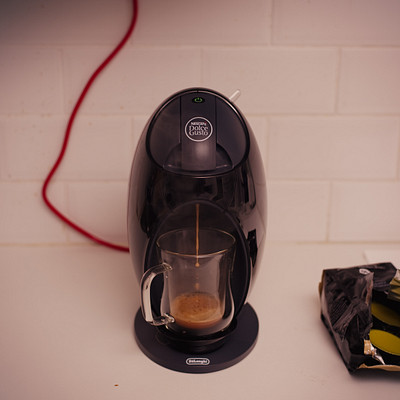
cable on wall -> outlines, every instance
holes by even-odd
[[[46,178],[42,187],[42,198],[49,209],[58,217],[72,228],[89,239],[101,245],[120,251],[129,251],[128,247],[112,243],[102,239],[84,229],[64,215],[61,211],[57,209],[49,199],[47,193],[48,186],[61,163],[65,155],[69,140],[73,123],[83,101],[92,85],[98,76],[124,46],[130,37],[135,27],[138,14],[138,0],[132,0],[133,5],[132,16],[129,28],[122,39],[114,49],[92,74],[83,89],[75,105],[71,114],[65,131],[63,143],[57,159]]]

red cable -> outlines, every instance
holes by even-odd
[[[87,93],[95,80],[102,71],[125,45],[132,33],[136,24],[138,12],[138,0],[133,0],[133,12],[130,25],[126,33],[120,42],[95,71],[89,79],[80,95],[70,116],[65,133],[63,143],[58,158],[50,171],[43,184],[42,191],[42,197],[45,203],[54,214],[71,227],[83,235],[95,242],[113,249],[123,251],[129,251],[128,247],[111,243],[92,234],[79,226],[64,215],[52,204],[47,195],[47,188],[52,178],[62,161],[64,157],[70,137],[71,129],[77,113]]]

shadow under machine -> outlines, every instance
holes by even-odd
[[[233,365],[243,359],[254,347],[258,333],[258,319],[254,310],[246,301],[258,268],[265,239],[266,203],[266,188],[263,164],[253,132],[243,115],[229,99],[217,92],[202,88],[192,88],[177,92],[162,103],[149,120],[139,141],[132,166],[129,193],[128,224],[129,246],[134,267],[141,286],[141,308],[136,315],[134,328],[137,342],[142,351],[151,359],[162,366],[178,371],[196,373],[216,371]]]

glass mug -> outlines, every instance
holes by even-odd
[[[161,235],[156,242],[160,261],[161,263],[148,269],[143,276],[141,282],[141,306],[144,319],[149,323],[156,326],[165,325],[167,329],[177,333],[198,336],[210,335],[228,327],[233,318],[234,308],[230,284],[230,276],[235,255],[235,238],[227,232],[215,229],[191,229],[187,228],[171,231]],[[152,311],[150,298],[151,282],[158,274],[163,274],[164,284],[160,307],[161,316],[154,316]]]

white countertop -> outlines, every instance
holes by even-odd
[[[348,373],[332,340],[320,319],[318,286],[323,268],[352,266],[366,263],[368,255],[385,257],[385,250],[399,250],[398,246],[334,245],[315,244],[293,245],[269,243],[249,301],[257,312],[260,322],[260,332],[256,346],[249,356],[235,366],[219,372],[191,375],[168,370],[149,360],[138,348],[133,333],[133,320],[139,305],[138,285],[129,255],[96,246],[53,247],[2,246],[0,252],[0,397],[5,400],[68,399],[213,399],[335,399],[399,399],[399,374],[382,371],[359,371],[352,375]],[[387,258],[373,261],[392,261]]]

